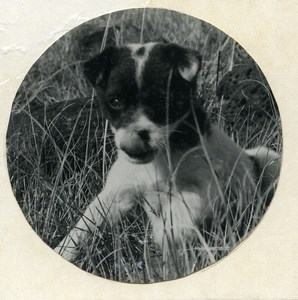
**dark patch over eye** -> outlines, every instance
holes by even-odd
[[[120,110],[122,109],[124,105],[123,101],[122,101],[118,98],[113,98],[109,100],[108,104],[111,109],[116,110]]]

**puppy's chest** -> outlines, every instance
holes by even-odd
[[[196,189],[202,189],[202,187],[207,185],[210,178],[209,174],[209,170],[203,158],[198,155],[193,155],[187,158],[173,157],[170,164],[168,158],[159,159],[150,164],[145,166],[139,175],[142,180],[142,183],[147,191],[156,190],[166,192],[170,190],[177,193]]]
[[[206,214],[208,203],[207,190],[212,190],[213,183],[208,169],[203,160],[198,157],[189,157],[191,158],[169,164],[163,161],[156,164],[151,164],[145,167],[143,174],[138,177],[142,182],[142,192],[144,201],[143,204],[148,214],[154,218],[162,216],[162,219],[167,218],[166,212],[172,212],[173,223],[182,223],[182,219],[189,218],[196,220]],[[191,216],[187,213],[190,209],[192,212]],[[209,194],[212,198],[213,191]]]

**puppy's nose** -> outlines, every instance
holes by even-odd
[[[149,134],[147,130],[142,130],[131,133],[121,140],[120,145],[120,149],[125,152],[130,156],[132,157],[136,157],[141,156],[148,152],[148,144],[145,142],[148,142],[150,137],[149,138]]]
[[[141,139],[145,142],[149,142],[150,138],[150,136],[148,130],[144,130],[146,129],[137,131],[137,133]]]

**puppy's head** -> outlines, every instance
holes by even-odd
[[[115,134],[115,141],[118,148],[123,151],[128,159],[135,163],[147,163],[153,160],[157,152],[164,148],[170,136],[190,112],[191,106],[190,102],[196,86],[196,76],[200,68],[201,62],[200,57],[195,51],[181,47],[175,44],[147,43],[149,44],[130,44],[122,48],[113,47],[107,48],[100,54],[85,63],[84,70],[87,77],[96,90],[101,102],[106,117],[109,121]]]

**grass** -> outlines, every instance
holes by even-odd
[[[252,84],[264,86],[267,92],[268,103],[274,107],[268,115],[263,111],[258,117],[255,109],[243,107],[244,112],[233,117],[233,122],[229,122],[225,114],[223,102],[216,93],[222,78],[234,67],[240,65],[250,65],[254,62],[245,51],[228,36],[206,23],[171,11],[147,9],[123,11],[92,20],[67,34],[49,48],[31,68],[18,91],[13,104],[10,125],[7,136],[8,167],[13,191],[26,218],[37,234],[52,248],[56,246],[75,224],[90,202],[102,188],[106,175],[116,156],[112,134],[101,114],[100,107],[82,73],[81,66],[82,62],[108,45],[115,44],[121,45],[127,42],[170,41],[199,50],[203,59],[203,66],[198,81],[198,93],[202,102],[214,122],[229,133],[233,140],[244,148],[259,145],[266,145],[280,153],[282,141],[279,114],[265,79],[261,76]],[[261,198],[245,199],[245,194],[240,189],[233,198],[238,200],[232,203],[230,195],[231,190],[228,185],[223,192],[226,202],[220,202],[214,209],[217,216],[212,224],[204,224],[198,228],[197,237],[193,243],[183,245],[183,249],[171,251],[168,256],[153,243],[151,229],[142,208],[138,207],[122,220],[118,226],[111,226],[108,221],[92,235],[85,245],[81,245],[80,254],[74,263],[85,270],[105,278],[126,282],[141,283],[149,283],[173,279],[187,275],[208,266],[226,255],[246,237],[258,223],[266,211],[268,203]],[[242,208],[241,203],[248,203]]]

